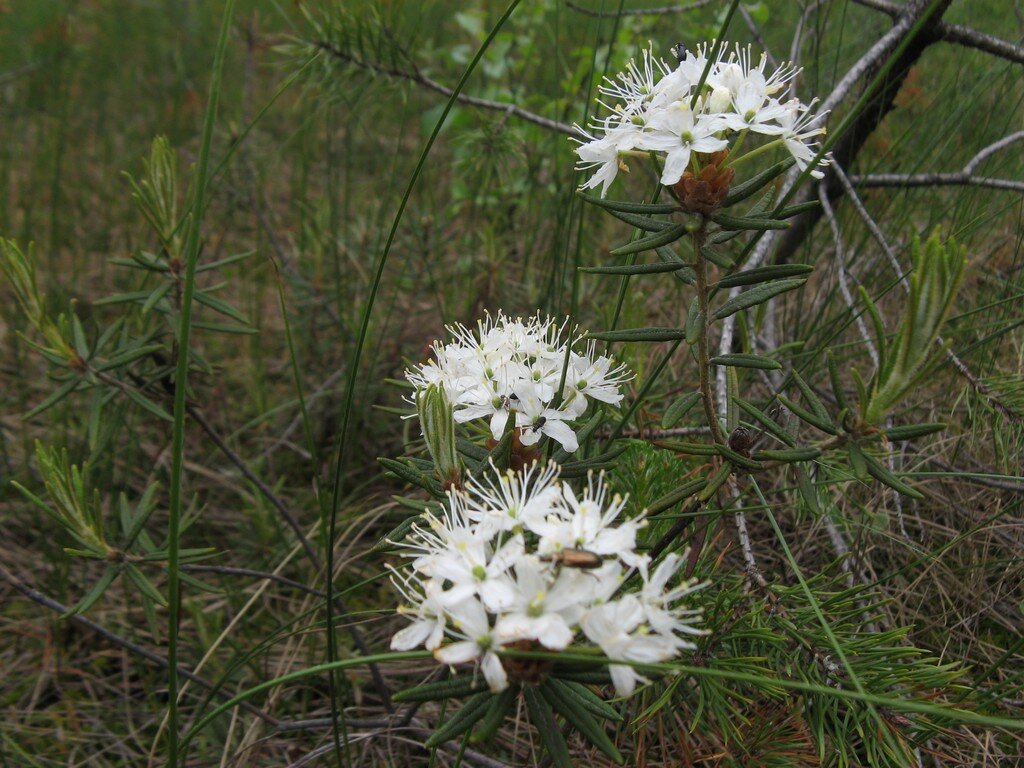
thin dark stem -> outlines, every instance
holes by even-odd
[[[481,98],[461,93],[435,81],[418,70],[409,71],[396,67],[391,67],[359,58],[327,41],[321,40],[313,40],[312,45],[338,59],[361,69],[396,78],[410,81],[458,102],[485,109],[504,112],[506,116],[511,115],[544,128],[579,138],[584,138],[584,134],[574,126],[541,116],[510,103]]]
[[[90,630],[115,645],[166,670],[169,664],[166,658],[111,631],[81,615],[73,614],[67,616],[67,620]],[[71,609],[18,579],[0,564],[0,577],[21,593],[34,602],[62,615],[66,615]],[[235,696],[231,691],[213,683],[179,665],[177,675],[192,682],[222,698],[229,699]],[[240,702],[238,706],[271,725],[278,727],[281,721],[247,702]]]

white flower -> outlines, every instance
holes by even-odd
[[[481,669],[491,691],[497,693],[508,688],[507,673],[495,651],[500,650],[501,645],[492,634],[492,629],[486,610],[480,602],[471,599],[464,601],[449,609],[453,625],[460,640],[435,650],[434,655],[437,660],[445,664],[452,665],[479,660]]]
[[[525,447],[539,442],[542,435],[550,436],[561,444],[564,450],[570,453],[574,452],[579,448],[576,433],[564,422],[574,415],[548,406],[543,398],[545,390],[533,382],[525,382],[517,388],[518,404],[516,415],[516,426],[521,428],[520,441]]]
[[[611,660],[650,663],[665,661],[676,655],[677,646],[672,640],[661,635],[643,632],[644,611],[640,602],[634,595],[627,595],[618,600],[597,605],[586,613],[581,622],[581,627],[588,638],[599,646]],[[632,666],[611,664],[609,668],[616,690],[622,697],[631,695],[638,680],[645,680]]]
[[[399,613],[415,617],[413,623],[393,636],[391,644],[391,650],[405,651],[422,644],[429,650],[434,650],[440,645],[447,622],[445,611],[438,598],[441,590],[440,584],[436,581],[417,582],[418,592],[409,585],[412,578],[402,578],[395,569],[391,568],[392,582],[405,597],[409,605],[399,607]]]
[[[576,608],[581,600],[586,600],[587,588],[581,589],[577,582],[581,574],[564,569],[555,575],[552,568],[543,564],[536,556],[526,556],[516,563],[516,596],[511,610],[498,620],[494,633],[504,642],[525,639],[534,639],[547,648],[554,650],[564,650],[572,641],[575,633],[563,612]]]
[[[426,516],[427,525],[414,524],[407,539],[399,545],[412,564],[411,573],[392,568],[392,581],[405,603],[399,611],[412,621],[392,637],[391,648],[404,651],[422,644],[444,664],[477,663],[493,692],[504,690],[510,682],[500,657],[503,648],[519,642],[557,652],[584,642],[596,644],[612,662],[656,663],[670,659],[693,644],[679,636],[701,634],[693,625],[701,614],[680,601],[698,588],[689,580],[670,587],[682,558],[670,553],[651,574],[648,558],[636,552],[636,536],[642,517],[619,521],[628,500],[610,494],[602,476],[591,476],[581,494],[557,479],[557,465],[542,468],[536,464],[520,474],[499,472],[491,466],[483,479],[470,480],[464,490],[450,491],[446,511]],[[618,693],[628,696],[642,678],[627,664],[613,663],[608,666]],[[626,566],[636,567],[643,579],[639,591],[622,595]],[[586,550],[584,567],[567,550]]]
[[[414,388],[413,403],[420,392],[433,385],[443,388],[452,407],[454,420],[460,424],[486,419],[492,439],[500,440],[511,421],[520,431],[520,440],[525,445],[536,444],[544,435],[556,440],[570,453],[579,448],[575,433],[568,423],[583,416],[592,400],[615,405],[622,400],[621,385],[630,378],[625,368],[604,356],[596,357],[593,343],[584,350],[574,349],[580,340],[575,330],[570,332],[550,318],[511,318],[500,312],[495,318],[488,316],[472,330],[459,324],[449,328],[453,342],[433,345],[433,360],[407,371],[406,376]],[[567,359],[570,367],[565,372],[565,387],[559,402],[559,389]]]
[[[467,483],[470,494],[466,504],[467,515],[480,525],[480,534],[489,537],[500,531],[512,531],[523,527],[532,530],[550,514],[561,501],[561,487],[555,483],[559,466],[550,463],[545,469],[536,463],[519,473],[509,471],[502,473],[492,467],[492,471],[485,473],[485,481],[471,480]]]
[[[646,142],[648,148],[667,153],[660,183],[669,186],[676,184],[688,167],[692,152],[712,153],[725,148],[729,142],[714,135],[724,127],[718,117],[705,114],[695,115],[687,100],[678,100],[650,119],[653,132]]]
[[[766,56],[762,54],[755,63],[750,47],[715,45],[713,41],[688,52],[675,68],[645,49],[640,65],[632,60],[624,71],[604,82],[598,104],[609,111],[606,117],[597,117],[591,125],[592,134],[579,129],[584,138],[576,149],[580,161],[577,168],[594,172],[582,185],[584,189],[600,187],[603,198],[623,163],[624,155],[654,153],[663,158],[661,184],[675,185],[693,163],[694,153],[708,154],[726,149],[736,135],[750,133],[782,137],[788,149],[805,168],[815,152],[805,144],[809,134],[802,131],[818,118],[809,115],[809,107],[794,100],[783,104],[785,95],[799,70],[787,62],[768,73]],[[789,114],[791,102],[799,105],[797,116]],[[718,52],[710,59],[712,48]]]
[[[781,136],[787,149],[793,156],[799,169],[804,171],[817,154],[817,144],[807,141],[824,133],[826,128],[814,125],[825,116],[811,113],[809,107],[793,99],[785,105],[779,120],[782,129]],[[823,172],[815,168],[810,175],[815,178],[822,178]],[[827,157],[820,160],[820,165],[827,165],[829,161]]]
[[[565,506],[561,515],[551,517],[533,529],[541,536],[537,550],[543,554],[554,553],[566,548],[586,550],[598,555],[617,555],[630,564],[636,544],[636,533],[643,523],[641,516],[612,527],[625,506],[627,500],[616,495],[607,503],[607,492],[601,474],[596,478],[591,473],[584,495],[578,498],[570,486],[564,485],[562,490]]]
[[[690,635],[702,635],[706,632],[691,625],[700,620],[701,611],[683,608],[677,605],[680,600],[705,586],[693,580],[684,580],[674,588],[666,589],[668,583],[679,570],[684,558],[676,553],[669,553],[651,575],[648,568],[649,560],[646,556],[640,560],[638,566],[644,582],[639,597],[647,623],[657,632],[667,636],[679,632]],[[686,647],[695,647],[691,644],[677,639],[678,643],[684,643]]]

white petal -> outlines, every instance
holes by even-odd
[[[561,444],[564,450],[570,453],[575,452],[579,446],[576,434],[568,425],[561,421],[549,418],[542,427],[542,432],[553,438]],[[523,444],[527,444],[525,440],[522,440]]]
[[[617,692],[620,696],[627,697],[633,693],[637,679],[637,675],[632,667],[621,665],[609,665],[609,670],[612,680]]]
[[[670,152],[666,157],[661,180],[662,185],[670,186],[679,182],[689,163],[691,150],[689,146],[682,146]]]
[[[394,635],[391,642],[391,649],[397,651],[407,651],[419,645],[428,639],[437,624],[431,621],[421,619],[406,627]]]
[[[470,641],[459,641],[437,649],[434,652],[434,656],[439,662],[451,665],[469,662],[474,660],[480,655],[480,649],[476,642]]]
[[[491,651],[484,655],[481,666],[482,671],[492,693],[498,693],[504,690],[508,687],[508,680],[506,672],[499,657]]]

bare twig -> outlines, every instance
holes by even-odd
[[[293,530],[311,562],[317,571],[323,571],[322,561],[295,517],[284,503],[264,481],[250,469],[244,460],[230,448],[205,417],[199,409],[189,404],[186,408],[188,414],[249,481],[253,483]],[[376,688],[386,709],[391,712],[390,690],[377,665],[372,663],[367,665]],[[361,655],[370,655],[370,649],[360,630],[356,626],[349,624],[346,628]],[[343,599],[336,594],[334,600],[342,614],[352,613]],[[333,578],[333,574],[327,574],[326,578]]]
[[[182,571],[198,573],[214,573],[223,575],[246,576],[258,579],[272,581],[321,598],[327,597],[324,592],[295,580],[273,573],[247,568],[194,563],[181,566]]]
[[[680,5],[633,9],[623,9],[619,12],[599,11],[584,7],[570,0],[566,0],[566,7],[588,16],[599,18],[621,16],[664,16],[684,13],[702,8],[713,4],[719,0],[696,0],[686,4]]]
[[[825,184],[820,184],[818,190],[823,212],[828,222],[833,234],[837,273],[839,287],[849,311],[854,317],[861,336],[868,350],[874,366],[878,368],[880,362],[877,348],[875,347],[861,313],[857,312],[847,279],[847,269],[844,256],[842,238],[837,219],[828,197]]]
[[[412,72],[394,67],[386,66],[359,58],[327,41],[313,40],[313,45],[340,60],[362,69],[384,75],[413,82],[450,98],[455,91],[430,78],[418,70]],[[486,109],[504,112],[515,116],[527,122],[577,138],[586,138],[581,130],[574,126],[541,116],[510,103],[476,97],[460,93],[456,98],[458,102]]]
[[[963,172],[949,172],[944,173],[910,174],[875,174],[850,176],[850,181],[857,187],[898,187],[902,188],[915,187],[963,186],[974,186],[1018,192],[1024,192],[1024,181],[1009,180],[977,176]]]
[[[166,668],[169,664],[166,658],[115,633],[79,614],[71,614],[66,619],[90,630],[113,644],[160,667]],[[38,604],[60,614],[67,614],[70,609],[66,606],[33,588],[13,575],[6,567],[0,564],[0,576],[16,590]],[[213,683],[179,665],[178,672],[180,676],[223,698],[230,699],[234,695],[231,691]],[[278,719],[247,702],[240,702],[238,706],[275,727],[280,723]]]
[[[996,56],[1018,63],[1024,63],[1024,48],[1009,42],[964,26],[944,22],[937,25],[936,34],[941,40],[977,49]],[[887,0],[853,0],[859,5],[883,12],[894,19],[903,11],[903,5]]]

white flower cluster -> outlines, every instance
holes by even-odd
[[[643,524],[642,517],[617,521],[627,501],[617,496],[609,499],[602,478],[591,477],[581,497],[557,479],[558,465],[533,466],[521,473],[489,472],[484,482],[469,482],[466,491],[450,491],[445,511],[438,516],[427,513],[425,526],[416,525],[401,546],[412,567],[405,572],[392,568],[392,579],[407,604],[398,609],[413,621],[392,638],[391,649],[408,650],[423,643],[445,665],[477,661],[489,686],[495,693],[508,687],[508,674],[497,652],[515,642],[555,651],[567,649],[580,633],[612,660],[652,663],[666,661],[694,644],[679,636],[703,634],[692,625],[699,620],[700,611],[679,606],[679,600],[699,587],[690,580],[668,587],[680,564],[681,556],[670,553],[651,573],[647,556],[636,553],[636,532]],[[610,675],[619,695],[630,695],[640,677],[630,665],[610,664]],[[627,567],[636,568],[642,578],[641,590],[616,597]]]
[[[580,352],[571,349],[580,341],[550,318],[513,319],[499,312],[495,320],[489,316],[479,323],[475,332],[462,325],[448,326],[454,341],[444,345],[436,343],[433,350],[435,359],[405,374],[419,392],[433,384],[443,387],[459,423],[488,417],[493,439],[500,440],[510,417],[514,415],[514,425],[520,429],[520,442],[526,446],[536,444],[544,434],[557,440],[566,451],[573,452],[578,448],[577,435],[567,423],[584,415],[591,399],[615,405],[622,400],[620,385],[630,377],[625,367],[606,356],[597,356],[593,341]],[[564,369],[565,373],[561,402],[555,403]]]
[[[692,109],[693,95],[708,61],[709,43],[686,53],[675,68],[645,49],[640,67],[632,60],[626,69],[599,89],[605,98],[619,103],[612,105],[599,101],[612,113],[592,126],[600,136],[591,136],[577,148],[581,169],[597,169],[582,188],[602,187],[602,198],[619,170],[621,152],[654,152],[665,156],[661,184],[675,185],[689,167],[693,152],[712,153],[727,148],[731,134],[745,135],[747,131],[774,137],[792,154],[800,170],[805,169],[818,152],[813,139],[826,131],[818,123],[823,116],[812,113],[812,106],[794,98],[783,100],[798,69],[786,63],[767,76],[765,72],[766,58],[763,54],[755,67],[749,49],[737,46],[725,56],[728,46],[723,43]],[[816,169],[811,174],[820,178],[822,172]]]

